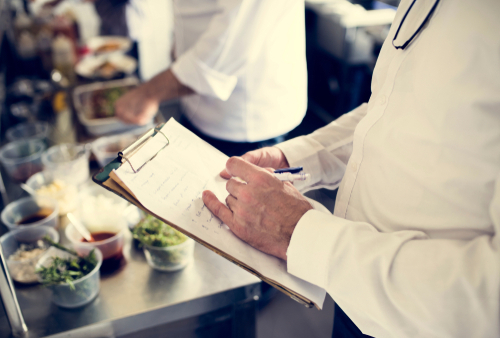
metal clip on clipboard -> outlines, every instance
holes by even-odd
[[[159,152],[169,145],[170,142],[168,138],[161,130],[165,123],[162,123],[149,131],[137,140],[131,145],[122,151],[119,152],[118,155],[121,159],[122,164],[123,163],[127,162],[130,166],[134,173],[138,173],[143,167],[157,156]],[[135,169],[130,161],[131,156],[135,153],[151,138],[157,135],[159,133],[164,136],[167,141],[165,145],[160,149],[148,160],[144,163],[137,169]]]

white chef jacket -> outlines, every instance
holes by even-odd
[[[184,111],[192,124],[209,136],[220,139],[241,142],[255,142],[277,137],[296,127],[304,117],[307,104],[307,75],[305,53],[305,17],[303,1],[271,0],[174,0],[174,48],[176,59],[171,69],[181,83],[193,89],[198,94],[183,97],[181,101]]]
[[[142,81],[147,81],[170,66],[171,62],[171,55],[173,39],[173,15],[171,0],[129,0],[126,7],[126,16],[129,35],[132,39],[138,42],[139,66],[140,77]]]
[[[391,41],[412,0],[403,0],[377,62],[372,83],[372,95],[369,102],[310,135],[294,139],[279,146],[292,166],[301,165],[313,176],[309,184],[300,186],[304,190],[320,187],[335,188],[340,184],[333,216],[317,211],[308,211],[297,224],[287,254],[289,272],[326,290],[364,334],[379,337],[500,337],[500,19],[500,0],[441,0],[427,24],[406,49],[396,51]],[[417,0],[401,29],[395,44],[399,45],[411,36],[429,12],[436,0]]]

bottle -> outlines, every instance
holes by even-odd
[[[17,41],[20,39],[22,33],[28,31],[32,28],[32,19],[22,10],[18,10],[17,12],[16,10],[16,15],[13,25],[14,23],[14,35]]]
[[[54,126],[53,127],[51,140],[54,144],[67,143],[75,143],[77,139],[75,130],[73,127],[73,120],[72,113],[68,105],[67,100],[67,96],[65,91],[58,91],[54,96],[52,103],[52,108],[54,112],[55,116]]]
[[[22,59],[26,60],[30,60],[36,57],[36,43],[35,39],[32,34],[28,31],[23,31],[20,35],[17,46],[19,55]]]
[[[70,85],[75,83],[76,79],[74,68],[76,62],[76,58],[74,46],[71,40],[64,35],[60,34],[52,41],[52,61],[54,69],[58,70],[61,74],[61,75],[67,79]]]
[[[43,27],[39,32],[36,38],[36,42],[37,52],[40,58],[45,71],[49,72],[53,69],[52,60],[52,52],[51,48],[52,40],[52,35],[51,31]]]

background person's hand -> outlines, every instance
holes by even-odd
[[[263,168],[270,168],[275,169],[284,168],[288,168],[289,164],[284,154],[279,148],[275,147],[266,147],[259,149],[245,153],[242,158],[250,163]],[[225,169],[220,172],[221,177],[228,179],[231,177]]]
[[[231,229],[236,236],[261,251],[286,260],[286,253],[291,237],[296,225],[300,219],[308,210],[312,209],[311,205],[290,182],[283,182],[274,177],[268,169],[260,168],[238,157],[232,157],[227,161],[226,170],[229,175],[243,179],[246,184],[234,179],[229,180],[226,187],[230,194],[226,200],[227,208],[211,191],[203,191],[203,200],[206,206],[210,210]]]
[[[149,122],[154,117],[158,110],[160,102],[156,99],[152,98],[148,95],[148,84],[144,84],[128,92],[118,99],[115,104],[115,116],[124,122],[132,124],[143,125]]]

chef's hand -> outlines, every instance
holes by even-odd
[[[177,78],[171,69],[167,69],[143,84],[127,93],[115,102],[115,112],[117,117],[127,123],[143,125],[150,121],[158,111],[160,103],[166,101],[195,93],[192,89],[182,84]]]
[[[242,156],[242,160],[243,159],[257,166],[264,168],[280,169],[281,168],[288,168],[289,164],[285,156],[281,150],[276,147],[265,147],[263,148],[248,152]],[[227,169],[223,169],[220,174],[224,178],[228,179],[232,176],[228,174]]]
[[[243,179],[246,183],[241,182],[233,178],[228,180],[226,187],[230,194],[226,199],[227,206],[220,202],[211,191],[203,191],[203,200],[206,206],[241,239],[257,249],[285,260],[287,259],[286,254],[294,229],[300,218],[313,207],[290,182],[282,182],[272,175],[272,170],[258,167],[238,157],[233,157],[227,160],[226,171],[229,175]]]
[[[115,114],[117,118],[127,123],[140,125],[144,125],[150,121],[154,117],[158,110],[160,102],[157,98],[149,95],[149,84],[146,83],[128,92],[118,99],[115,104]]]

